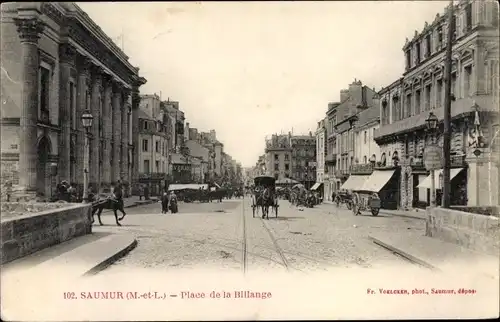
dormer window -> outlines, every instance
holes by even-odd
[[[443,30],[442,26],[439,26],[437,30],[438,41],[437,42],[437,50],[438,50],[442,49],[443,41]]]
[[[411,50],[409,49],[407,49],[405,53],[406,57],[406,68],[409,69],[411,68]]]
[[[416,64],[420,63],[421,59],[421,46],[420,42],[417,42],[415,45],[416,60]]]
[[[426,56],[427,58],[431,56],[432,52],[431,47],[432,46],[431,41],[431,36],[432,35],[428,34],[425,39],[426,43]]]

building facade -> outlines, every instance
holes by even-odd
[[[325,197],[324,194],[325,190],[324,186],[325,180],[325,168],[327,168],[326,161],[326,157],[328,154],[327,129],[328,119],[326,116],[324,119],[318,122],[316,133],[316,181],[319,185],[318,190],[321,196]]]
[[[167,114],[160,110],[160,100],[158,96],[154,95],[143,95],[141,101],[139,115],[139,133],[138,133],[140,145],[139,160],[139,174],[137,183],[147,187],[151,195],[160,195],[166,187],[169,173],[169,158],[170,152],[169,148],[171,135],[171,123]]]
[[[279,135],[273,134],[270,139],[266,140],[266,146],[264,160],[259,159],[258,166],[262,169],[260,162],[264,161],[265,164],[264,169],[266,175],[274,177],[278,180],[292,177],[292,160],[291,153],[292,155],[291,139],[291,134],[285,135]]]
[[[354,130],[354,154],[355,164],[367,164],[379,162],[381,157],[380,148],[374,139],[375,131],[380,127],[380,112],[378,96],[373,96],[373,106],[359,113],[356,120]]]
[[[450,172],[452,179],[452,205],[498,205],[498,157],[496,135],[498,131],[498,75],[499,63],[498,28],[498,5],[492,1],[460,1],[454,8],[452,53],[451,154],[452,168]],[[425,131],[426,121],[431,111],[441,121],[435,137],[438,145],[442,147],[444,104],[444,63],[447,33],[449,26],[445,15],[437,14],[432,24],[426,22],[422,32],[416,32],[413,38],[407,41],[403,48],[405,56],[406,68],[402,78],[381,91],[380,116],[381,122],[380,129],[375,131],[375,139],[380,146],[383,160],[391,160],[385,163],[399,168],[399,208],[406,209],[417,207],[424,207],[429,204],[430,180],[423,164],[423,154],[433,137]],[[441,187],[439,179],[442,169],[436,173],[436,185],[439,205]]]
[[[291,156],[292,162],[292,171],[291,178],[303,184],[309,190],[316,182],[316,139],[310,131],[308,135],[290,135]]]
[[[2,178],[11,180],[20,187],[27,199],[37,195],[49,198],[55,193],[56,184],[64,179],[71,182],[82,195],[84,170],[88,175],[91,189],[107,191],[113,183],[121,180],[128,188],[137,171],[137,164],[133,158],[137,143],[132,140],[139,107],[139,87],[147,81],[138,75],[139,69],[131,65],[128,58],[75,3],[10,3],[2,5],[2,133]],[[91,111],[94,121],[89,133],[89,168],[85,169],[85,131],[80,117],[86,110]]]
[[[328,109],[326,115],[326,129],[325,134],[327,143],[327,152],[325,157],[324,178],[324,200],[329,201],[333,201],[332,196],[333,193],[338,190],[335,174],[337,162],[337,136],[335,130],[335,125],[337,122],[337,108],[340,104],[340,102],[328,103]],[[346,98],[343,97],[341,92],[341,98]]]

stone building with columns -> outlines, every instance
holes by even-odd
[[[131,133],[137,133],[137,113],[139,106],[139,87],[147,82],[139,74],[139,68],[132,66],[127,57],[97,25],[76,4],[68,2],[32,2],[28,3],[10,3],[2,5],[2,94],[2,169],[5,164],[8,172],[2,172],[2,177],[10,177],[29,196],[38,195],[48,198],[55,193],[55,185],[63,179],[73,183],[81,194],[83,188],[85,149],[84,143],[86,132],[81,121],[81,116],[85,110],[89,110],[95,119],[89,131],[89,164],[88,171],[89,183],[93,190],[108,190],[113,182],[120,180],[127,185],[137,176],[137,162],[134,151],[138,146]]]
[[[492,1],[480,1],[464,0],[455,5],[453,23],[451,98],[451,165],[452,205],[482,206],[498,204],[498,144],[496,138],[498,131],[498,80],[499,56],[498,5]],[[437,15],[432,23],[426,22],[422,32],[415,31],[414,37],[403,46],[406,68],[401,78],[380,91],[380,128],[375,131],[375,141],[380,145],[384,166],[398,168],[400,187],[397,197],[399,208],[408,209],[429,206],[431,182],[422,160],[425,148],[433,138],[442,147],[444,107],[444,63],[448,24],[446,15]],[[432,111],[440,121],[435,138],[426,132],[426,121]],[[435,183],[439,205],[441,185],[439,177],[443,170],[437,170]]]

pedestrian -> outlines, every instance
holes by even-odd
[[[139,184],[139,197],[140,199],[138,200],[142,200],[144,193],[144,186],[141,184]]]
[[[161,199],[162,210],[162,214],[164,214],[168,213],[168,209],[169,199],[168,193],[165,191]]]

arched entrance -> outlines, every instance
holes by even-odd
[[[37,193],[41,194],[45,197],[49,197],[50,191],[50,174],[48,169],[50,152],[51,150],[50,140],[44,135],[38,142],[37,151],[38,155],[37,170]]]

